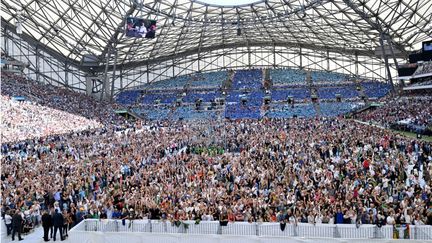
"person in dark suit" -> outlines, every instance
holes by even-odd
[[[44,212],[42,216],[42,224],[44,232],[44,241],[49,241],[48,234],[50,229],[52,225],[52,217],[47,213],[49,212],[45,211]]]
[[[21,232],[23,224],[23,219],[21,214],[18,209],[17,211],[16,209],[15,213],[12,218],[12,241],[14,241],[15,235],[15,233],[18,233],[19,242],[20,241],[24,239],[21,236]]]
[[[55,209],[55,212],[52,219],[53,220],[54,232],[53,240],[56,241],[56,237],[57,231],[58,229],[60,233],[60,237],[62,241],[64,240],[63,236],[63,232],[64,218],[62,214],[58,212],[58,209]]]

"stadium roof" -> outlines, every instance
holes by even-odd
[[[266,45],[302,47],[314,50],[327,50],[332,52],[355,53],[361,55],[372,56],[376,47],[380,47],[380,37],[383,32],[402,53],[418,48],[418,44],[432,36],[431,16],[432,4],[431,0],[259,0],[246,3],[242,0],[236,5],[204,3],[207,0],[156,0],[152,1],[104,0],[2,0],[2,25],[14,31],[18,21],[22,22],[23,38],[36,44],[56,57],[79,65],[84,54],[92,54],[98,57],[102,66],[109,50],[116,50],[118,55],[118,64],[131,67],[166,60],[175,56],[185,56],[205,51],[221,48],[243,46],[261,46]],[[125,16],[134,16],[157,20],[157,33],[154,39],[125,37]]]

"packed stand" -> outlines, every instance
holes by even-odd
[[[357,117],[363,121],[376,123],[388,127],[394,124],[406,124],[411,126],[415,130],[424,130],[432,126],[432,96],[427,96],[425,97],[404,97],[388,100],[383,106],[360,113]]]
[[[419,66],[415,72],[415,75],[430,74],[432,74],[432,61],[428,61],[430,62],[425,62],[420,66]]]
[[[73,114],[97,121],[104,124],[119,124],[123,119],[117,116],[113,111],[117,108],[116,104],[99,101],[82,93],[80,93],[48,84],[43,84],[32,80],[20,75],[1,72],[1,93],[2,95],[11,97],[18,96],[24,97],[26,100],[43,106]]]
[[[1,95],[0,99],[1,125],[0,123],[1,138],[2,142],[20,141],[30,138],[40,138],[55,134],[69,133],[79,131],[98,128],[103,125],[99,122],[59,110],[57,110],[29,101],[15,101],[9,97]]]

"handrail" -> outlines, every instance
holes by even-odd
[[[110,220],[86,219],[74,227],[70,232],[99,232],[112,233],[116,232],[129,233],[133,233],[182,234],[219,235],[258,236],[306,237],[327,238],[358,239],[394,239],[394,238],[432,240],[432,226],[428,225],[409,225],[393,226],[387,225],[380,227],[370,224],[357,225],[351,224],[311,224],[307,223],[289,224],[283,225],[279,223],[239,222],[229,223],[225,226],[222,226],[219,221],[179,221],[175,222],[155,220],[135,220],[131,221],[127,220]]]

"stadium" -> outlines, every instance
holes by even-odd
[[[93,243],[106,242],[238,242],[432,242],[432,2],[428,0],[114,0],[101,1],[80,0],[1,0],[1,213],[1,241]]]

